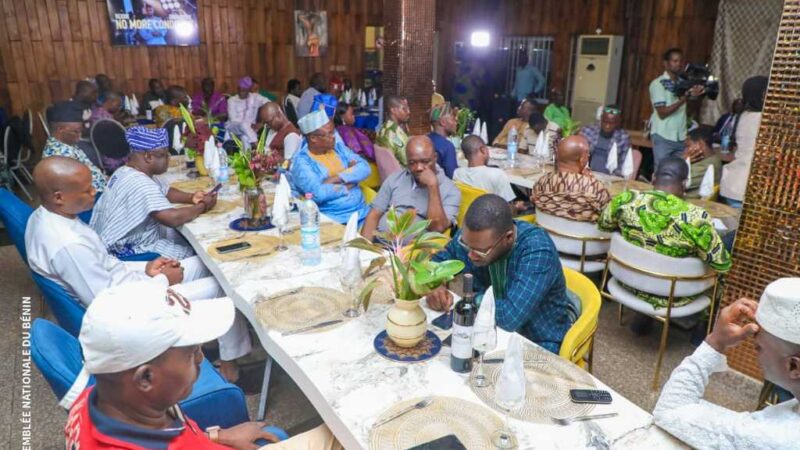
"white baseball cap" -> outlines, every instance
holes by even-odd
[[[79,339],[82,347],[86,370],[91,374],[117,373],[134,368],[154,359],[172,347],[178,347],[196,345],[216,339],[223,334],[232,326],[235,310],[229,297],[190,302],[184,297],[161,283],[148,280],[111,287],[101,292],[88,307],[82,323]]]
[[[800,278],[781,278],[769,284],[766,288],[760,300],[756,314],[756,319],[759,325],[769,333],[783,340],[800,345]]]

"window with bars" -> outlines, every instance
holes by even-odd
[[[541,36],[507,36],[503,38],[503,49],[508,50],[507,55],[507,65],[506,92],[511,93],[515,85],[519,60],[523,50],[527,54],[529,62],[542,76],[544,82],[540,88],[532,93],[536,98],[542,100],[546,99],[550,88],[551,76],[553,37]]]

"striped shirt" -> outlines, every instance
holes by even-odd
[[[159,177],[151,178],[130,166],[122,166],[109,180],[106,191],[96,204],[90,224],[98,234],[109,252],[121,257],[139,253],[154,252],[169,258],[182,259],[194,255],[194,251],[176,230],[161,224],[152,217],[152,213],[173,208],[166,196],[170,186]]]
[[[98,192],[102,192],[106,186],[106,178],[101,169],[96,166],[86,155],[83,150],[76,146],[66,144],[53,137],[47,139],[43,152],[43,158],[54,156],[61,156],[74,159],[85,165],[90,169],[92,176],[92,182],[93,186]]]

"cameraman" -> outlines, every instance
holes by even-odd
[[[653,143],[654,165],[656,169],[661,160],[670,156],[682,156],[687,127],[686,103],[688,99],[698,97],[704,94],[705,88],[701,85],[695,85],[680,97],[674,93],[678,76],[685,66],[682,51],[677,48],[670,48],[663,55],[665,71],[662,75],[651,82],[649,86],[649,93],[654,109],[651,119],[651,138]]]

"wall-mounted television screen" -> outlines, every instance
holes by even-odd
[[[197,10],[197,0],[106,0],[109,16],[112,45],[125,46],[179,46],[200,45]]]

